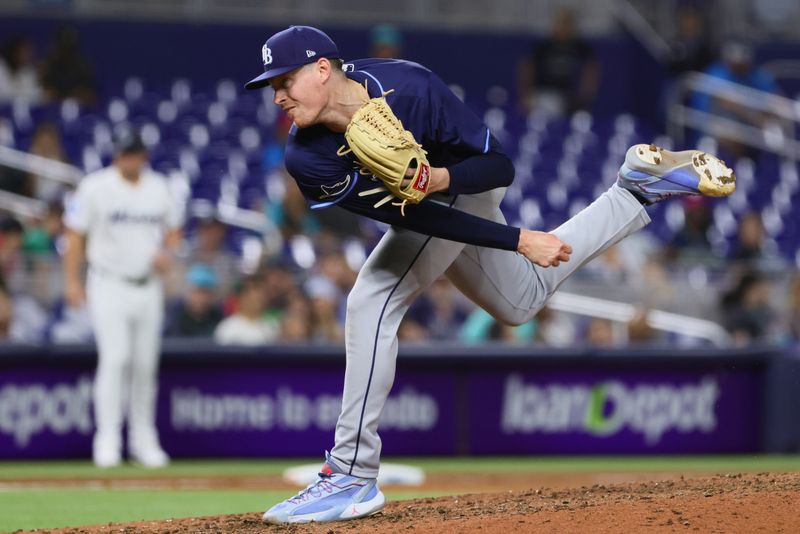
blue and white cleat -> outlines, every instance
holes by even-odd
[[[265,522],[277,524],[316,522],[328,522],[360,518],[374,514],[383,509],[385,502],[385,497],[378,487],[376,479],[362,478],[342,473],[335,465],[326,450],[326,462],[315,481],[295,496],[277,504],[264,513],[263,518]]]
[[[624,164],[620,168],[617,182],[620,187],[630,190],[649,204],[674,196],[698,195],[716,197],[730,196],[735,190],[735,174],[723,161],[716,157],[697,150],[674,152],[663,149],[654,145],[639,144],[631,147],[627,152]]]

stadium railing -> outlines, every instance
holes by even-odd
[[[727,138],[753,148],[772,153],[795,162],[800,161],[800,143],[797,139],[798,123],[800,123],[800,108],[794,100],[699,72],[694,72],[686,75],[679,81],[669,103],[668,126],[670,136],[674,139],[680,140],[685,137],[687,129],[694,129],[710,136]],[[751,112],[767,114],[762,127],[693,108],[687,101],[697,93],[729,101]]]
[[[553,310],[590,317],[604,319],[623,324],[627,324],[635,318],[638,311],[636,306],[628,303],[596,298],[578,294],[561,291],[553,295],[548,302],[548,306]],[[722,326],[715,322],[700,318],[653,309],[646,312],[646,323],[653,329],[675,334],[706,340],[717,346],[723,347],[731,344],[731,336]]]

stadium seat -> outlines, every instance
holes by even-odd
[[[270,172],[280,158],[278,135],[280,111],[272,103],[272,91],[244,92],[234,80],[222,79],[209,83],[179,78],[160,86],[138,76],[131,76],[102,97],[96,106],[85,108],[73,101],[32,107],[22,103],[0,105],[0,145],[28,148],[35,125],[49,119],[59,125],[67,158],[90,171],[111,160],[113,128],[128,123],[138,126],[151,153],[151,166],[164,173],[180,173],[190,185],[192,197],[216,203],[222,193],[226,200],[247,207],[259,204],[264,197],[274,201],[285,192],[283,172]],[[567,117],[549,117],[535,112],[525,116],[514,109],[507,90],[493,86],[481,99],[472,93],[475,109],[503,144],[515,164],[516,182],[508,189],[502,207],[509,221],[538,229],[558,224],[603,192],[615,181],[618,168],[629,145],[652,141],[666,148],[677,148],[669,137],[655,132],[628,113],[609,117],[579,111]],[[768,232],[784,255],[793,256],[800,247],[800,230],[794,220],[792,207],[800,197],[800,181],[797,164],[763,153],[751,158],[730,159],[738,177],[738,190],[731,198],[714,203],[713,231],[722,242],[733,238],[740,216],[751,208],[761,211]],[[653,233],[667,240],[682,226],[682,205],[676,202],[673,207],[651,209]],[[717,154],[719,148],[714,138],[702,137],[697,148]]]

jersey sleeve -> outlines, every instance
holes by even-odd
[[[91,194],[92,186],[91,181],[84,179],[80,183],[76,191],[71,195],[66,204],[63,220],[66,227],[81,234],[86,234],[90,228],[92,216]]]
[[[404,217],[399,208],[389,202],[377,208],[373,206],[381,198],[381,194],[362,197],[351,195],[341,203],[340,207],[357,214],[395,226],[414,231],[421,234],[484,247],[516,251],[519,240],[520,229],[479,217],[459,210],[439,202],[427,199],[418,204],[406,205]]]
[[[448,145],[454,152],[458,152],[464,157],[471,155],[487,153],[491,150],[499,149],[499,144],[492,137],[488,128],[476,114],[456,96],[436,74],[430,72],[429,89],[430,122],[428,135],[430,139],[423,140],[423,147],[427,143]]]
[[[450,174],[451,181],[449,189],[452,194],[472,194],[510,185],[514,177],[514,168],[497,139],[493,136],[488,128],[435,74],[431,73],[430,84],[430,94],[431,118],[430,131],[431,139],[423,142],[423,147],[427,143],[434,155],[437,151],[437,145],[444,145],[454,158],[445,164]]]

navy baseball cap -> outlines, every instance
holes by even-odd
[[[275,34],[268,39],[262,48],[262,56],[265,72],[245,84],[246,89],[251,90],[268,86],[270,78],[284,74],[309,63],[316,62],[320,57],[333,58],[339,58],[338,48],[328,35],[316,28],[308,26],[292,26]]]

